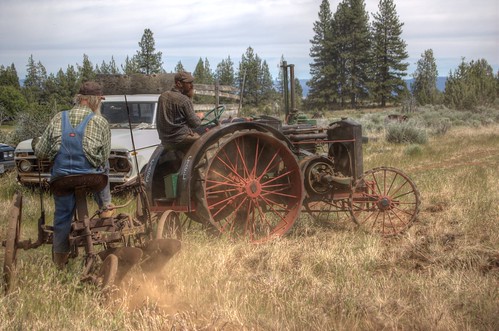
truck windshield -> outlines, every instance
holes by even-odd
[[[111,128],[122,127],[128,127],[129,123],[127,108],[125,102],[102,102],[101,113],[108,121],[111,127]],[[141,126],[154,124],[153,121],[155,102],[128,102],[128,107],[130,114],[130,121],[133,128],[141,124]]]

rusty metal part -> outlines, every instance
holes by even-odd
[[[98,273],[96,281],[100,286],[103,292],[106,294],[110,291],[115,283],[117,276],[118,270],[119,260],[117,256],[113,254],[109,254],[104,260]]]
[[[254,243],[261,243],[285,234],[292,226],[299,215],[304,194],[303,189],[303,179],[296,158],[286,145],[271,135],[263,132],[250,131],[235,133],[229,137],[215,149],[208,151],[205,158],[209,161],[200,172],[203,185],[196,198],[199,208],[198,215],[205,217],[222,233],[234,237],[242,237]]]
[[[135,247],[118,247],[107,249],[98,253],[99,256],[104,262],[108,256],[112,254],[118,258],[118,266],[116,274],[115,283],[118,284],[133,267],[139,263],[143,255],[143,251],[139,248]]]
[[[4,287],[5,293],[9,293],[12,288],[12,284],[14,279],[16,266],[16,262],[18,243],[20,236],[20,229],[22,214],[22,195],[20,192],[16,192],[12,200],[12,201],[9,213],[9,218],[7,228],[7,238],[5,244],[5,250],[3,271]]]
[[[154,239],[171,238],[181,240],[182,238],[182,230],[183,224],[180,219],[178,213],[172,210],[166,210],[161,216],[156,225],[156,229]]]
[[[303,203],[305,211],[316,221],[320,222],[324,222],[335,221],[343,217],[350,216],[350,203],[348,194],[338,194],[334,196],[325,196],[318,200],[308,199],[306,198]]]
[[[352,191],[351,199],[351,212],[353,220],[366,230],[371,232],[380,234],[384,236],[390,236],[397,235],[408,229],[415,221],[419,212],[421,203],[420,194],[413,181],[405,174],[401,171],[397,169],[389,167],[379,167],[365,172],[357,181]]]

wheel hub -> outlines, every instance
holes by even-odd
[[[385,196],[380,198],[382,199],[378,200],[377,205],[379,210],[383,211],[392,209],[392,205],[391,200],[390,198]]]
[[[261,183],[258,181],[254,179],[248,181],[245,186],[247,195],[251,198],[256,198],[259,196],[260,196],[262,189]]]

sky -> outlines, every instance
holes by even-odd
[[[162,52],[163,68],[171,73],[180,60],[187,71],[193,71],[200,58],[209,61],[211,69],[215,70],[218,63],[229,56],[237,68],[242,56],[250,46],[261,59],[266,61],[273,77],[277,78],[281,57],[295,66],[295,78],[310,79],[310,40],[314,37],[313,26],[318,19],[318,14],[322,0],[181,0],[0,0],[0,65],[9,66],[14,63],[20,79],[24,78],[29,57],[43,64],[49,74],[81,64],[85,53],[94,66],[114,59],[118,66],[124,63],[127,56],[132,57],[140,48],[138,44],[146,28],[153,32],[156,50]],[[447,76],[451,70],[455,71],[464,57],[466,62],[483,58],[491,65],[496,73],[499,69],[499,0],[394,0],[399,19],[404,25],[401,37],[407,45],[409,67],[407,73],[409,78],[416,69],[416,64],[425,50],[432,49],[440,76]],[[367,11],[372,14],[378,12],[379,0],[365,0]],[[329,0],[332,13],[336,11],[339,0]]]

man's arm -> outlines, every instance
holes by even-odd
[[[200,126],[201,125],[201,121],[200,117],[196,114],[194,110],[192,100],[188,99],[185,105],[186,123],[187,121],[188,126],[192,128],[196,128]]]
[[[53,117],[51,121],[34,147],[34,152],[36,156],[40,159],[44,159],[53,160],[53,159],[57,153],[59,147],[57,142],[57,138],[61,136],[60,130],[56,130],[56,126],[60,123],[60,112]]]

